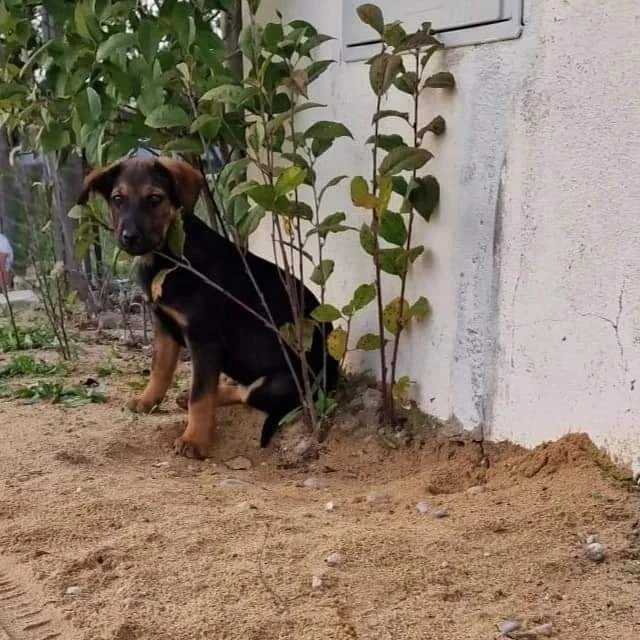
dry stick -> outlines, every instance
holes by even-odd
[[[401,280],[400,307],[398,325],[398,330],[394,342],[391,369],[391,386],[392,394],[396,383],[396,377],[399,348],[401,335],[404,330],[404,304],[408,275],[409,261],[407,257],[406,267]],[[418,148],[419,144],[418,127],[419,101],[419,87],[422,77],[423,71],[420,70],[419,49],[416,49],[415,54],[417,82],[414,98],[414,117],[413,122],[414,144],[414,148]],[[409,252],[411,248],[412,233],[415,214],[413,207],[411,207],[406,243],[406,251]],[[413,177],[414,182],[418,171],[414,169],[412,178]],[[392,402],[395,400],[392,395]]]
[[[379,236],[378,238],[379,227],[378,214],[374,208],[372,224],[372,233],[374,237],[374,259],[377,294],[378,327],[381,344],[379,351],[380,355],[382,398],[381,424],[387,427],[391,419],[391,411],[393,407],[389,405],[389,397],[387,386],[387,371],[386,354],[384,338],[383,306],[382,299],[382,283],[379,253]],[[379,118],[376,118],[375,129],[375,139],[373,149],[373,196],[377,194],[378,186],[377,171],[379,123]],[[381,108],[382,95],[377,96],[376,115],[380,112]]]

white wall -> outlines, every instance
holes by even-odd
[[[417,237],[430,251],[416,263],[408,297],[427,295],[435,311],[427,323],[412,330],[403,344],[402,371],[417,381],[416,397],[424,410],[490,436],[530,445],[582,429],[624,461],[640,463],[640,151],[640,49],[637,45],[640,5],[636,0],[525,0],[525,29],[519,40],[448,50],[437,59],[434,68],[452,70],[459,86],[453,96],[439,90],[425,97],[420,115],[424,122],[441,112],[448,122],[448,133],[427,146],[437,155],[427,168],[442,182],[440,210],[429,225],[419,222]],[[363,144],[369,133],[374,100],[368,85],[368,68],[361,63],[341,63],[342,1],[267,0],[263,16],[277,6],[287,19],[304,18],[338,39],[323,46],[320,57],[338,59],[338,64],[313,85],[313,98],[330,105],[321,118],[341,120],[352,129],[357,142],[340,141],[324,160],[320,179],[341,173],[370,175],[370,156]],[[331,284],[332,298],[343,301],[356,284],[374,279],[370,262],[355,245],[356,239],[341,236],[331,247],[340,267]],[[344,209],[356,225],[363,215],[350,206],[346,186],[327,199],[327,213]],[[396,92],[384,108],[408,108],[405,98]],[[353,365],[373,368],[374,362],[358,355]],[[387,282],[388,299],[397,295],[393,279]],[[372,312],[359,329],[374,329]],[[265,237],[257,246],[269,252]]]

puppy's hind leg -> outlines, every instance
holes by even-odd
[[[261,384],[255,383],[247,396],[246,404],[268,414],[262,429],[260,444],[263,448],[267,446],[278,428],[281,420],[294,409],[300,405],[300,400],[296,385],[294,380],[289,372],[280,372],[265,378]]]

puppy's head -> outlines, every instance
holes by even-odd
[[[167,233],[174,219],[181,212],[192,213],[203,184],[203,176],[186,162],[165,158],[151,159],[128,159],[90,173],[85,180],[79,203],[85,204],[91,192],[100,193],[108,203],[118,243],[123,250],[132,255],[142,255],[164,247]]]

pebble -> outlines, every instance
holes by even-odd
[[[325,509],[327,512],[331,512],[335,510],[336,506],[334,502],[332,501],[330,501],[325,504]]]
[[[238,504],[237,507],[238,510],[241,511],[257,510],[257,506],[247,501],[245,501]]]
[[[82,592],[82,588],[80,586],[74,585],[75,586],[70,586],[66,589],[65,594],[65,595],[70,596],[77,596]]]
[[[431,505],[426,501],[421,501],[417,503],[416,508],[419,514],[423,515],[428,513],[431,509]]]
[[[224,462],[229,469],[237,471],[242,470],[248,470],[252,468],[252,462],[247,458],[242,456],[238,456]]]
[[[157,462],[152,465],[153,467],[158,468],[168,467],[170,463],[168,462]]]
[[[597,543],[599,542],[599,538],[598,535],[592,534],[594,535],[589,535],[586,539],[586,544],[588,545],[592,544]]]
[[[498,629],[500,633],[506,635],[518,630],[522,628],[522,623],[517,620],[506,620],[498,625]]]
[[[435,518],[440,519],[446,518],[450,515],[446,509],[439,509],[433,512],[435,513],[433,514]]]
[[[466,493],[469,495],[478,495],[484,493],[486,490],[485,486],[481,485],[476,485],[478,486],[473,486],[468,489],[467,489]]]
[[[295,445],[294,450],[294,454],[300,458],[303,458],[312,453],[315,446],[315,442],[313,438],[309,437],[304,437]]]
[[[532,638],[541,637],[550,637],[553,633],[553,627],[552,623],[547,623],[526,630],[526,637]]]
[[[604,545],[598,542],[593,542],[586,545],[585,549],[585,553],[588,559],[592,560],[594,562],[602,562],[605,558],[606,553]]]
[[[224,478],[219,484],[219,488],[229,488],[249,486],[250,484],[240,479],[234,478]]]
[[[313,574],[311,584],[313,590],[317,590],[323,587],[323,581],[321,577]]]
[[[332,567],[338,566],[343,563],[343,558],[341,554],[337,552],[332,552],[334,553],[329,554],[325,559],[326,564]]]
[[[322,479],[314,476],[310,476],[303,481],[302,484],[303,487],[313,489],[318,489],[322,488],[326,486],[326,482]]]
[[[390,496],[387,493],[379,491],[371,491],[366,497],[366,501],[371,504],[375,504],[387,502],[390,500]]]

